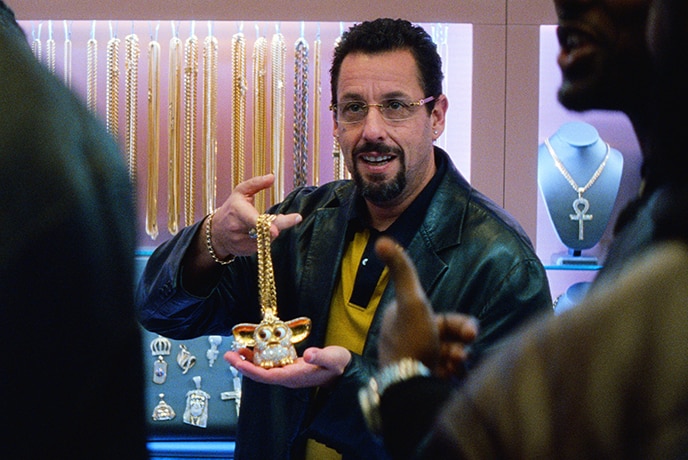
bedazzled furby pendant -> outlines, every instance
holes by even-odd
[[[285,322],[280,320],[276,315],[266,314],[259,325],[246,323],[236,325],[233,329],[234,339],[240,346],[254,348],[254,364],[267,368],[279,367],[291,364],[296,360],[297,356],[294,344],[304,340],[310,333],[311,323],[310,319],[303,317]]]
[[[281,320],[277,315],[276,290],[270,248],[271,241],[270,228],[272,222],[276,216],[268,214],[263,214],[258,217],[256,228],[256,233],[258,264],[258,284],[262,316],[262,320],[259,324],[245,323],[237,324],[233,329],[233,334],[236,344],[241,347],[254,348],[253,363],[267,369],[291,364],[297,359],[297,353],[293,345],[306,339],[310,332],[311,326],[311,320],[303,316],[286,322]]]

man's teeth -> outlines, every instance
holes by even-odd
[[[365,154],[362,158],[364,161],[372,163],[380,163],[391,160],[393,158],[390,156],[365,156]]]

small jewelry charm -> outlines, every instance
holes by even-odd
[[[209,361],[209,367],[213,367],[213,365],[217,358],[219,353],[218,348],[222,341],[222,337],[218,335],[212,335],[207,338],[210,344],[210,349],[206,352],[206,356]]]
[[[186,406],[183,418],[183,422],[192,425],[204,428],[207,426],[208,412],[208,402],[210,395],[206,392],[200,389],[201,385],[201,377],[196,375],[193,379],[196,386],[196,390],[192,390],[187,393]]]
[[[180,344],[180,350],[176,358],[177,362],[184,372],[181,373],[185,374],[195,365],[196,361],[196,357],[191,354],[185,344]]]
[[[167,404],[164,400],[164,393],[160,393],[159,396],[160,400],[154,409],[152,416],[154,421],[168,421],[173,419],[176,415],[172,407]]]
[[[226,391],[221,393],[220,396],[223,401],[230,400],[234,400],[237,418],[238,418],[240,410],[241,396],[241,377],[240,377],[237,369],[232,366],[229,366],[233,376],[233,391]]]
[[[171,342],[166,338],[160,335],[150,343],[150,349],[153,356],[157,356],[158,360],[153,363],[153,382],[157,384],[162,384],[166,381],[168,364],[164,360],[163,356],[169,355],[171,352]]]

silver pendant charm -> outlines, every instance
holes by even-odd
[[[191,354],[185,344],[180,344],[180,350],[176,358],[177,362],[182,369],[184,375],[195,365],[196,361],[196,357]]]
[[[210,395],[206,392],[200,389],[201,385],[201,377],[196,375],[193,379],[196,386],[196,390],[192,390],[187,393],[186,406],[183,418],[183,422],[192,425],[204,428],[207,426],[208,412],[208,402]]]
[[[152,356],[157,356],[157,361],[154,362],[153,367],[153,382],[157,384],[162,384],[166,381],[168,364],[164,360],[163,356],[168,356],[171,352],[171,342],[166,338],[160,335],[150,343],[150,348]]]
[[[219,354],[218,348],[222,341],[222,337],[218,335],[212,335],[208,337],[208,339],[211,348],[206,351],[206,356],[209,361],[209,367],[213,367],[213,365],[217,358]]]
[[[241,388],[241,378],[236,368],[229,366],[233,376],[233,391],[226,391],[221,393],[220,396],[223,401],[230,400],[234,400],[237,418],[239,417],[240,410],[241,396],[242,393]]]
[[[159,403],[155,407],[153,412],[152,417],[154,421],[168,421],[173,419],[176,415],[172,407],[167,404],[163,399],[164,397],[164,392],[159,394],[160,399]]]
[[[584,240],[584,221],[589,221],[593,219],[593,214],[586,214],[589,209],[590,205],[588,200],[584,198],[579,194],[578,198],[573,201],[572,206],[574,210],[575,214],[570,214],[569,216],[572,221],[578,221],[579,232],[578,239],[580,241]]]

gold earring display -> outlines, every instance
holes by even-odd
[[[138,96],[138,61],[140,53],[138,36],[133,33],[125,36],[125,152],[127,156],[130,181],[132,185],[134,194],[133,198],[135,203],[137,196],[136,192],[137,174],[137,130]]]
[[[270,171],[270,160],[268,156],[267,145],[267,132],[266,128],[267,104],[267,42],[266,38],[258,36],[254,44],[253,53],[253,82],[254,86],[253,97],[253,122],[252,149],[253,161],[253,176],[264,175]],[[269,205],[266,190],[262,190],[255,195],[255,207],[260,212],[265,211]]]
[[[272,199],[272,203],[276,203],[283,200],[284,190],[284,147],[285,113],[286,71],[285,67],[286,55],[286,47],[283,35],[277,31],[273,36],[271,44],[272,70],[272,121],[271,125],[272,129],[272,143],[273,171],[275,174],[275,181],[272,188],[273,195]]]
[[[107,42],[107,63],[106,86],[106,130],[116,139],[118,135],[119,97],[119,49],[120,41],[115,35]]]
[[[86,87],[87,99],[87,106],[90,112],[94,114],[97,113],[97,54],[98,46],[97,41],[95,38],[95,20],[92,25],[92,30],[91,37],[87,43],[87,83]]]
[[[273,266],[270,248],[271,243],[270,226],[277,216],[269,214],[262,214],[258,217],[256,225],[258,255],[258,282],[262,319],[260,324],[241,323],[233,327],[233,334],[236,342],[240,345],[246,347],[254,347],[254,364],[267,368],[279,367],[294,363],[297,357],[293,344],[303,341],[309,335],[311,327],[311,319],[302,317],[285,322],[281,321],[277,315],[277,300]]]
[[[293,150],[293,184],[294,188],[306,185],[308,177],[308,128],[307,124],[308,120],[308,70],[309,48],[307,41],[301,36],[295,44],[294,79],[294,104],[293,137],[294,141]]]
[[[218,70],[218,39],[212,35],[211,25],[209,25],[209,35],[204,39],[203,68],[203,118],[202,122],[203,128],[202,140],[203,166],[202,170],[203,178],[203,185],[202,202],[204,213],[209,215],[216,207],[217,143],[217,92]]]
[[[196,138],[195,134],[196,122],[196,106],[198,61],[197,38],[192,29],[191,35],[185,42],[184,54],[185,58],[184,71],[184,132],[185,136],[184,147],[184,198],[185,224],[188,226],[193,224],[195,215],[194,199],[195,193],[195,148]]]
[[[234,187],[244,180],[245,144],[245,132],[246,98],[247,87],[246,78],[246,46],[244,34],[238,31],[232,38],[232,115],[233,113],[232,122],[231,141],[232,151],[232,186]]]
[[[154,37],[151,37],[148,50],[148,161],[146,215],[146,232],[152,239],[156,239],[158,235],[158,230],[157,215],[158,209],[157,202],[159,171],[159,126],[160,122],[159,107],[160,75],[160,45]]]
[[[181,211],[181,174],[182,148],[182,105],[181,101],[182,95],[182,72],[183,52],[181,39],[176,36],[176,28],[173,22],[174,37],[170,40],[168,84],[168,105],[169,109],[168,118],[168,231],[174,236],[179,230]]]

